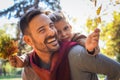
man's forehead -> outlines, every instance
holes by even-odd
[[[52,22],[48,16],[44,14],[40,14],[40,15],[35,16],[31,21],[29,24],[29,25],[32,29],[34,25],[35,29],[36,28],[43,26],[51,25],[49,24],[52,23]]]
[[[47,15],[43,14],[38,14],[40,15],[36,15],[29,23],[30,23],[33,22],[31,23],[43,22],[51,21],[49,17]]]
[[[39,19],[37,20],[42,20],[47,19],[45,20],[49,19],[47,15],[43,14],[38,14],[40,15],[36,15],[31,21],[35,20]]]

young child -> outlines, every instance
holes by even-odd
[[[57,11],[59,12],[51,13],[48,15],[53,22],[54,22],[55,26],[55,28],[56,28],[58,33],[58,37],[59,41],[73,41],[77,42],[81,45],[83,46],[90,51],[95,51],[92,49],[96,48],[92,45],[97,45],[99,44],[95,42],[97,41],[98,43],[99,39],[99,34],[100,30],[99,29],[95,29],[94,32],[87,37],[86,36],[79,33],[72,33],[72,27],[67,20],[64,15],[61,11]],[[98,53],[99,49],[100,48],[96,47],[97,52],[96,53]],[[94,40],[89,40],[92,39]],[[93,42],[88,42],[91,41]],[[96,55],[95,53],[93,54]]]
[[[86,48],[89,54],[94,56],[99,53],[99,48],[97,47],[92,46],[94,45],[98,45],[99,38],[99,34],[100,30],[99,29],[95,29],[95,31],[87,37],[86,36],[79,33],[72,33],[72,27],[66,19],[62,12],[54,12],[56,13],[52,13],[48,14],[48,16],[54,23],[55,27],[57,30],[58,34],[58,38],[60,42],[67,41],[75,41],[77,42],[82,46]],[[9,59],[11,65],[15,67],[23,67],[28,64],[29,60],[26,53],[25,55],[24,53],[24,55],[17,57],[19,56],[11,56]],[[91,40],[92,39],[94,40]],[[93,42],[90,42],[91,41]]]

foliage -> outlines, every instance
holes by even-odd
[[[120,20],[119,16],[120,18],[120,13],[116,12],[114,12],[113,17],[114,18],[113,22],[107,23],[106,26],[101,26],[101,32],[102,30],[100,37],[105,43],[105,46],[102,50],[102,52],[113,58],[114,57],[116,56],[118,61],[120,61]],[[88,19],[87,24],[88,30],[90,31],[98,27],[99,24],[97,23],[96,19]],[[106,23],[101,23],[104,24]]]
[[[98,27],[98,26],[101,22],[100,11],[101,13],[102,4],[101,7],[100,5],[96,11],[96,15],[97,14],[95,18],[94,19],[88,18],[87,21],[86,26],[88,27],[88,31],[89,33],[92,29],[93,30]],[[96,4],[96,3],[95,2],[95,4]]]
[[[21,73],[22,69],[20,68],[16,68],[11,66],[9,62],[6,60],[5,59],[2,65],[2,69],[1,67],[2,71],[2,75],[0,76],[0,80],[21,80]],[[4,68],[4,72],[3,70]]]
[[[88,18],[87,21],[86,25],[88,28],[88,32],[90,32],[90,31],[95,29],[95,27],[96,29],[98,25],[96,19],[92,19]]]
[[[96,15],[93,19],[89,18],[88,19],[86,24],[89,32],[93,30],[98,27],[102,30],[101,31],[100,37],[105,43],[105,47],[102,49],[102,53],[106,54],[111,57],[114,58],[112,57],[116,57],[119,62],[120,62],[120,12],[114,12],[116,11],[110,12],[113,13],[113,21],[112,21],[108,23],[105,22],[107,21],[102,21],[101,19],[102,15],[100,15],[101,13],[102,6],[99,6],[96,11]],[[115,5],[120,4],[120,1],[118,4],[118,2],[114,5],[112,6],[117,6]],[[95,1],[95,7],[97,6],[96,3],[97,0],[93,0]],[[110,13],[108,13],[104,14],[106,15]],[[104,9],[103,11],[105,11]]]
[[[7,15],[9,19],[10,18],[13,16],[18,18],[22,16],[21,15],[25,13],[28,9],[33,8],[37,8],[45,6],[43,7],[51,9],[55,11],[62,8],[60,6],[60,1],[58,0],[14,0],[14,5],[13,5],[10,7],[6,9],[0,11],[0,16]]]
[[[103,50],[103,52],[107,53],[107,54],[112,56],[116,55],[119,62],[120,60],[119,56],[120,58],[120,20],[119,16],[120,18],[120,13],[116,12],[114,12],[113,15],[114,19],[113,22],[109,23],[104,27],[102,27],[103,32],[101,34],[102,37],[100,38],[103,40],[105,40],[106,44],[106,46]]]
[[[10,38],[10,36],[4,33],[0,35],[0,58],[4,59],[8,59],[9,56],[14,54],[18,52],[18,48],[16,42]],[[2,32],[1,30],[0,32]]]

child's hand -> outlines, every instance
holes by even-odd
[[[73,41],[78,42],[81,46],[85,46],[86,36],[79,33],[75,33],[71,41]]]
[[[10,56],[9,59],[10,65],[14,67],[19,67],[20,68],[24,66],[24,59],[21,58],[21,57],[14,55],[15,56]]]
[[[99,40],[99,36],[100,30],[97,28],[96,28],[93,33],[90,34],[86,39],[85,46],[88,51],[92,51],[97,47],[98,47]]]

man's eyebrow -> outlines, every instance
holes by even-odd
[[[44,27],[45,26],[41,26],[36,30],[38,31]]]

